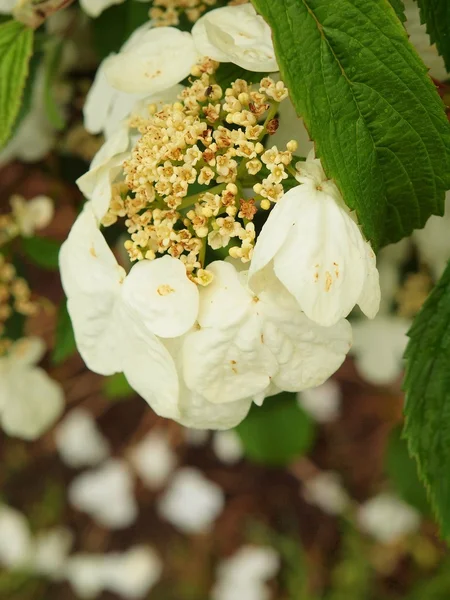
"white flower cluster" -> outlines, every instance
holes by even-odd
[[[77,182],[89,200],[73,227],[60,253],[61,274],[78,347],[89,369],[105,375],[123,371],[130,383],[159,415],[176,420],[189,427],[223,429],[233,427],[245,417],[253,400],[258,403],[281,390],[296,392],[322,384],[341,365],[351,345],[351,328],[345,318],[357,303],[371,319],[378,310],[380,294],[374,254],[333,182],[327,179],[319,161],[313,156],[292,166],[297,143],[290,140],[284,150],[265,142],[278,128],[277,110],[289,93],[282,82],[264,76],[256,86],[239,79],[224,90],[215,80],[219,61],[229,61],[250,70],[277,70],[269,29],[250,4],[212,10],[197,22],[191,35],[175,29],[144,26],[136,31],[119,54],[104,61],[98,77],[126,97],[122,117],[139,96],[141,101],[133,115],[122,123],[115,118],[108,124],[113,131],[93,161],[90,171]],[[124,243],[133,264],[128,273],[120,266],[107,244],[100,227],[122,222],[130,237]],[[106,115],[110,98],[96,81],[86,112],[106,98]],[[176,94],[178,99],[158,106],[155,94]],[[190,86],[166,91],[191,71]],[[260,233],[255,224],[261,217],[265,222]],[[200,52],[209,56],[196,61]],[[116,96],[111,105],[122,104]]]

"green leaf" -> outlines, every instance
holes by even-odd
[[[261,407],[254,405],[246,419],[236,429],[242,441],[246,455],[250,459],[256,462],[274,466],[284,465],[305,453],[311,446],[314,438],[315,428],[312,419],[299,407],[295,394],[284,392],[266,400]]]
[[[405,11],[405,7],[403,1],[404,0],[389,0],[396,13],[398,17],[401,21],[402,23],[406,21]]]
[[[28,237],[22,239],[22,248],[31,262],[42,268],[50,270],[57,270],[59,266],[58,257],[61,245],[61,242],[49,238],[39,237]]]
[[[10,136],[14,123],[19,112],[23,92],[29,69],[29,61],[32,53],[33,41],[33,31],[20,23],[11,20],[0,24],[0,148],[4,146]]]
[[[405,355],[406,361],[406,374],[404,387],[406,391],[405,418],[405,433],[411,453],[418,462],[419,474],[426,484],[432,504],[442,528],[445,537],[450,537],[450,350],[450,262],[442,277],[416,317],[408,334],[410,339]]]
[[[443,214],[444,193],[450,186],[450,125],[446,118],[442,102],[422,62],[409,42],[405,29],[387,0],[252,0],[255,6],[272,28],[274,44],[282,76],[290,91],[290,96],[299,115],[303,117],[327,175],[335,179],[348,206],[356,211],[365,235],[377,246],[398,240],[424,225],[430,214]]]
[[[401,428],[396,428],[391,433],[388,444],[385,462],[385,469],[394,487],[399,495],[406,502],[417,509],[424,514],[429,514],[430,508],[427,498],[426,490],[417,473],[417,465],[414,459],[410,457],[406,441],[401,436]]]
[[[76,352],[76,344],[71,320],[67,310],[67,302],[64,300],[59,309],[56,330],[56,337],[55,344],[52,355],[52,360],[53,364],[60,364]]]
[[[55,88],[54,84],[58,74],[61,62],[64,44],[64,40],[56,40],[49,41],[44,61],[45,69],[44,101],[46,112],[48,119],[55,129],[60,130],[64,128],[65,122],[62,112],[55,98]]]
[[[104,382],[103,389],[105,395],[112,399],[118,399],[125,398],[132,395],[135,395],[135,391],[133,389],[129,384],[124,374],[122,373],[116,373],[116,374],[106,377]]]
[[[420,10],[421,22],[426,24],[426,28],[432,44],[435,43],[440,54],[444,59],[447,71],[450,71],[450,3],[446,0],[417,0]]]
[[[100,59],[107,57],[110,53],[118,51],[122,45],[139,26],[149,21],[149,4],[134,0],[128,0],[125,3],[109,7],[97,18],[93,22],[94,44]]]

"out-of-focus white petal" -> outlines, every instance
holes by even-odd
[[[376,257],[370,245],[366,241],[365,245],[366,255],[366,276],[361,295],[358,300],[358,304],[363,313],[370,319],[373,319],[379,311],[381,299],[381,294],[379,276],[376,264]]]
[[[123,3],[125,0],[80,0],[81,6],[86,13],[90,16],[95,18],[99,16],[103,11],[111,6]]]
[[[34,541],[31,563],[32,570],[40,574],[55,580],[59,580],[64,577],[67,558],[73,542],[73,535],[67,528],[59,527],[47,531],[38,533]]]
[[[9,350],[7,358],[11,366],[19,367],[20,366],[34,366],[41,360],[45,353],[46,348],[44,340],[41,338],[32,336],[20,339],[13,344]]]
[[[66,566],[66,577],[68,581],[78,597],[85,599],[92,599],[99,595],[105,586],[105,578],[104,555],[90,554],[73,554],[69,559]]]
[[[32,540],[28,522],[22,514],[14,509],[6,505],[0,505],[0,565],[14,569],[26,566],[29,562],[32,550]]]
[[[18,1],[19,0],[0,0],[0,14],[8,14],[12,12]]]
[[[328,379],[325,383],[317,387],[307,389],[297,395],[299,404],[303,409],[319,423],[325,423],[335,421],[339,415],[342,395],[340,387],[338,383],[332,379]]]
[[[375,538],[382,543],[388,544],[396,542],[398,539],[408,535],[417,531],[420,526],[420,515],[416,510],[392,494],[388,493],[383,493],[369,500],[360,507],[358,514],[358,519],[359,525],[362,530]]]
[[[143,260],[135,264],[126,278],[123,287],[123,297],[125,302],[139,317],[144,325],[153,333],[161,337],[177,337],[183,334],[193,326],[197,318],[199,302],[199,296],[196,284],[188,279],[185,267],[181,261],[170,256],[166,255],[154,260]]]
[[[243,68],[251,71],[266,72],[278,71],[278,67],[273,46],[270,28],[261,16],[257,14],[251,3],[243,5],[224,7],[210,11],[197,22],[192,31],[197,48],[200,53],[220,62],[232,62]]]
[[[95,420],[89,412],[82,408],[75,408],[66,416],[55,432],[55,440],[57,449],[64,463],[69,466],[75,468],[83,466],[89,466],[98,464],[107,458],[109,454],[109,444],[97,427]]]
[[[19,368],[12,370],[7,379],[7,383],[11,401],[6,404],[0,414],[0,418],[3,429],[8,435],[15,436],[28,440],[35,440],[53,425],[64,409],[64,396],[62,388],[56,381],[52,380],[44,370],[39,368]]]
[[[443,217],[435,216],[430,217],[423,229],[414,231],[412,237],[419,250],[419,255],[422,261],[431,268],[434,277],[437,281],[441,276],[445,268],[450,257],[450,193],[447,191],[445,205],[445,213]]]
[[[13,196],[10,200],[14,217],[22,236],[28,237],[34,235],[36,229],[44,228],[49,224],[53,217],[54,212],[53,201],[48,197],[43,195],[39,195],[28,201],[24,200],[21,196]]]
[[[167,89],[183,80],[190,72],[198,57],[191,34],[172,27],[160,27],[146,30],[123,48],[120,53],[112,57],[105,66],[106,77],[111,86],[118,90],[134,94],[153,94]]]
[[[160,578],[162,571],[162,562],[154,550],[147,546],[137,546],[124,553],[110,554],[105,556],[104,563],[104,574],[105,588],[121,597],[129,599],[137,599],[147,597],[151,589],[157,582]]]
[[[131,450],[129,457],[133,466],[144,483],[150,488],[159,488],[165,483],[177,464],[177,458],[173,450],[165,433],[157,430],[151,432]]]
[[[102,525],[114,529],[119,529],[130,526],[136,519],[138,508],[134,497],[133,480],[130,470],[125,463],[118,460],[111,459],[95,470],[84,472],[73,480],[69,488],[69,500],[77,509],[88,513],[93,519]]]
[[[349,498],[343,487],[338,474],[331,472],[321,472],[305,482],[303,493],[305,500],[309,503],[317,506],[326,513],[332,515],[338,515],[343,513],[349,505]]]
[[[158,502],[158,512],[166,519],[186,534],[206,532],[222,511],[224,506],[224,494],[218,485],[206,479],[200,471],[190,468],[183,468],[176,472],[168,488]]]
[[[240,460],[241,460],[244,454],[242,443],[237,433],[231,429],[227,431],[219,431],[214,433],[212,440],[212,446],[215,453],[219,460],[226,464],[234,464]]]

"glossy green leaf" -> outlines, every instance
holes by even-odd
[[[253,461],[272,466],[285,465],[304,454],[311,446],[314,438],[315,428],[313,421],[299,406],[295,394],[284,392],[276,396],[266,399],[261,407],[253,405],[247,418],[237,427],[237,431],[242,441],[246,456]]]
[[[450,2],[447,0],[417,0],[420,8],[421,21],[426,24],[427,31],[430,36],[431,43],[436,43],[437,49],[444,59],[447,71],[450,71]]]
[[[103,389],[105,394],[111,399],[122,399],[135,394],[135,392],[128,382],[124,374],[122,373],[116,373],[116,374],[106,377],[104,382]]]
[[[364,232],[375,246],[396,241],[410,234],[413,229],[422,227],[430,215],[443,213],[444,191],[450,188],[450,127],[445,114],[443,104],[422,62],[409,41],[404,27],[388,0],[252,0],[255,6],[272,28],[274,43],[282,77],[290,91],[290,96],[299,115],[303,117],[328,176],[335,179],[348,206],[356,211]]]
[[[442,528],[445,537],[450,537],[450,350],[450,262],[444,274],[415,319],[409,334],[410,340],[405,354],[406,366],[405,388],[406,392],[405,417],[405,433],[410,451],[417,461],[420,475],[426,484],[432,504]]]
[[[0,148],[5,145],[9,138],[20,109],[24,89],[29,69],[29,63],[33,46],[33,31],[20,23],[11,20],[0,24]]]
[[[35,237],[22,238],[22,247],[29,260],[38,266],[50,270],[57,270],[59,267],[58,258],[61,245],[61,242],[49,238],[33,236]]]

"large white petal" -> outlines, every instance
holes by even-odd
[[[138,42],[132,44],[111,59],[105,66],[105,71],[108,82],[116,89],[129,93],[139,94],[143,93],[152,94],[169,88],[189,75],[191,68],[196,62],[198,55],[191,34],[172,27],[162,27],[149,30],[139,38]]]
[[[104,129],[108,116],[111,105],[114,103],[117,92],[107,81],[105,73],[105,64],[115,55],[111,55],[102,62],[97,70],[94,80],[89,90],[83,107],[84,125],[87,130],[93,134],[98,134]]]
[[[192,29],[192,34],[196,48],[201,55],[223,63],[231,62],[227,54],[219,49],[214,43],[211,43],[207,30],[206,25],[207,24],[206,19],[208,15],[203,15],[194,25]]]
[[[362,311],[368,318],[373,319],[379,311],[381,298],[380,279],[376,264],[376,257],[369,243],[365,242],[366,252],[366,277],[361,295],[358,300],[358,304]]]
[[[37,439],[41,435],[53,424],[63,411],[64,403],[64,395],[61,386],[49,377],[45,371],[39,368],[19,368],[13,370],[8,377],[8,386],[10,397],[0,416],[3,429],[7,434],[29,440]]]
[[[183,262],[167,255],[151,261],[143,260],[135,264],[126,278],[123,287],[123,298],[125,303],[138,315],[142,322],[151,332],[161,337],[178,337],[191,329],[197,319],[199,303],[199,294],[196,284],[188,279]]]

